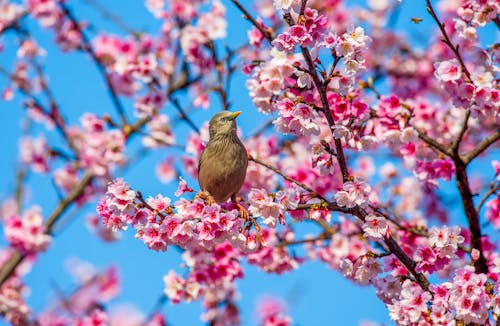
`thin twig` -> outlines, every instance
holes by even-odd
[[[217,77],[217,84],[214,88],[214,91],[218,94],[222,104],[223,110],[229,110],[228,94],[223,86],[224,80],[223,72],[224,70],[224,61],[219,60],[216,47],[214,42],[209,42],[207,45],[210,51],[212,56],[212,60],[215,66],[216,73]]]
[[[496,192],[500,191],[500,184],[499,182],[496,186],[493,181],[488,190],[483,196],[478,204],[476,208],[476,212],[477,211],[479,215],[479,213],[482,207],[486,201],[491,195],[496,194]]]
[[[286,180],[297,185],[303,189],[306,190],[316,197],[321,199],[325,201],[326,203],[326,199],[311,188],[303,183],[288,176],[273,166],[258,159],[254,157],[249,155],[249,161],[252,161],[260,165],[265,167],[270,170],[276,173],[282,177]]]
[[[274,38],[274,37],[273,33],[268,29],[270,28],[263,28],[249,12],[242,6],[238,0],[231,0],[236,6],[244,15],[244,18],[249,20],[262,34],[267,41],[271,44]]]
[[[89,40],[86,35],[81,28],[78,22],[73,14],[69,9],[65,3],[59,2],[60,7],[67,18],[74,24],[75,28],[81,36],[83,44],[81,48],[91,57],[98,70],[106,82],[107,86],[108,92],[111,98],[115,108],[120,116],[121,119],[124,126],[128,125],[125,113],[125,110],[114,88],[109,75],[106,70],[106,69],[100,61],[93,49]]]
[[[269,127],[273,126],[273,123],[274,119],[270,119],[254,131],[250,133],[250,135],[246,138],[250,138],[257,137],[263,134]]]
[[[199,134],[200,134],[200,130],[187,114],[186,114],[184,110],[180,104],[177,98],[171,97],[170,100],[179,113],[181,118],[182,119],[196,132]]]
[[[427,5],[427,9],[437,24],[444,38],[443,40],[446,45],[450,48],[459,62],[462,68],[462,69],[468,80],[470,82],[472,81],[470,73],[465,65],[465,64],[459,52],[459,46],[457,45],[453,45],[444,27],[444,23],[441,23],[435,12],[430,0],[426,0]]]
[[[332,237],[326,233],[321,233],[320,235],[314,238],[306,238],[298,240],[290,241],[281,241],[276,244],[276,247],[284,247],[298,245],[308,243],[312,243],[320,241],[328,240]]]
[[[120,28],[125,32],[131,35],[135,35],[138,34],[135,30],[130,27],[118,16],[106,8],[98,2],[94,0],[82,0],[91,6],[95,9],[105,18],[112,22]]]

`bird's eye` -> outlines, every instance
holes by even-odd
[[[222,117],[220,121],[222,122],[225,122],[229,120],[225,117],[224,117],[223,118]]]

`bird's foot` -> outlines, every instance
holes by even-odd
[[[195,197],[195,198],[199,198],[205,201],[206,206],[210,206],[216,203],[216,202],[213,196],[207,191],[199,191]]]
[[[241,197],[234,197],[234,195],[231,199],[232,201],[237,207],[240,213],[240,216],[247,221],[248,221],[250,216],[248,210],[243,205],[238,202],[243,201],[243,198]]]
[[[241,217],[247,221],[248,221],[249,217],[249,213],[247,209],[242,205],[238,203],[236,203],[237,208],[238,207],[240,214]]]

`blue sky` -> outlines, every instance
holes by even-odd
[[[100,268],[113,264],[118,265],[122,283],[122,294],[112,302],[111,306],[123,303],[132,303],[145,313],[149,312],[163,291],[163,277],[171,268],[181,272],[179,252],[171,248],[165,253],[149,251],[144,244],[133,237],[133,231],[125,232],[121,241],[111,244],[104,244],[87,230],[84,218],[95,209],[92,204],[83,211],[74,214],[72,208],[66,216],[71,216],[71,222],[58,232],[50,249],[40,256],[35,269],[25,278],[32,291],[27,301],[36,312],[42,310],[48,301],[55,298],[50,282],[56,281],[60,288],[69,291],[75,285],[65,269],[65,261],[70,257],[78,257]],[[296,325],[319,325],[327,323],[334,325],[357,325],[360,320],[372,320],[391,324],[385,307],[375,296],[374,289],[354,286],[323,264],[307,262],[298,270],[282,276],[263,274],[251,265],[245,269],[246,277],[238,283],[243,325],[257,325],[253,312],[255,304],[264,293],[290,299],[290,313]],[[112,112],[112,105],[102,80],[92,62],[81,53],[62,54],[52,43],[52,32],[41,29],[31,20],[28,26],[37,40],[48,52],[45,63],[56,98],[71,123],[76,123],[79,116],[88,111],[97,113]],[[18,140],[22,129],[23,109],[20,105],[20,96],[16,95],[15,101],[6,103],[0,101],[0,121],[5,121],[0,144],[3,152],[0,169],[0,199],[8,196],[14,187]],[[166,156],[167,151],[161,150],[140,160],[119,176],[124,178],[135,188],[140,188],[145,195],[155,195],[159,193],[172,197],[176,185],[165,186],[156,179],[154,169],[157,162]],[[155,33],[159,26],[139,1],[108,0],[101,2],[134,28]],[[240,109],[244,111],[239,122],[244,134],[249,134],[269,118],[255,113],[244,87],[244,77],[240,76],[233,81],[230,97],[234,109]],[[43,175],[30,174],[25,206],[41,205],[45,215],[50,213],[57,201],[50,179]],[[419,34],[428,35],[431,29],[430,20],[425,11],[424,2],[404,1],[399,19],[398,28],[410,33],[418,29]],[[170,325],[200,325],[200,302],[190,304],[165,305],[163,311]],[[228,44],[237,45],[245,41],[248,24],[228,1],[223,1],[229,12],[229,33]],[[105,21],[81,0],[68,2],[79,19],[84,18],[96,25],[97,29],[120,33],[115,26]],[[10,68],[15,48],[10,34],[2,38],[5,48],[4,53],[0,53],[0,65]],[[218,102],[214,100],[209,112],[201,112],[193,115],[193,120],[200,126],[217,108]],[[424,17],[424,22],[419,25],[409,24],[409,17]],[[182,122],[176,129],[182,136],[190,129]],[[0,77],[0,89],[6,84],[5,78]],[[124,101],[130,113],[132,109],[131,102]],[[42,134],[41,130],[34,128],[34,135]]]

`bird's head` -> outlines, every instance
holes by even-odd
[[[235,120],[237,116],[242,112],[240,111],[233,112],[227,111],[221,111],[213,116],[209,123],[209,130],[210,138],[212,139],[217,136],[232,135],[236,135],[236,124]]]

